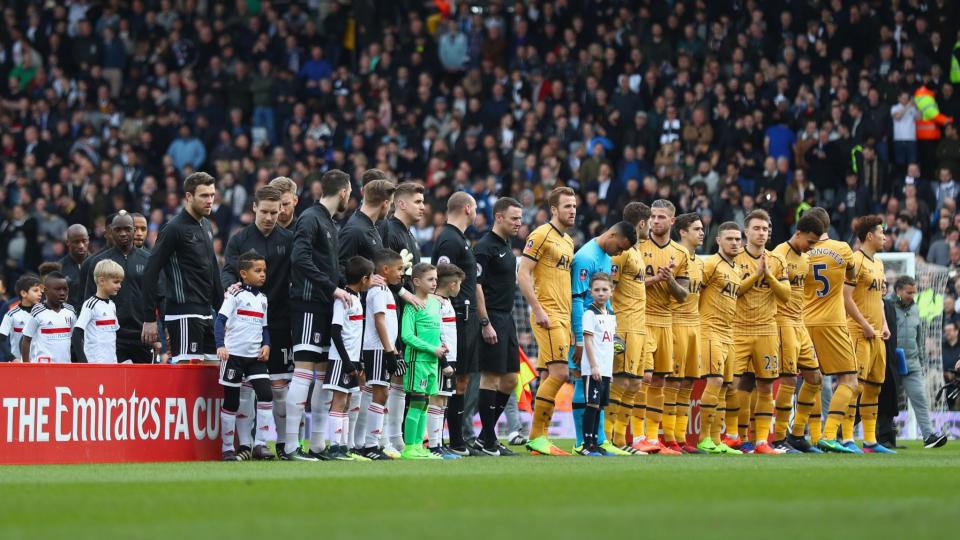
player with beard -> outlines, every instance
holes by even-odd
[[[280,459],[314,461],[317,457],[303,454],[299,446],[299,427],[315,372],[324,374],[329,349],[333,302],[338,299],[349,307],[354,297],[338,285],[341,274],[339,266],[339,232],[332,216],[346,211],[351,191],[350,175],[336,169],[325,172],[321,179],[321,198],[298,218],[295,225],[291,261],[291,279],[290,296],[294,365],[295,369],[288,393],[286,406],[287,410],[285,448],[290,450]]]
[[[222,305],[223,297],[217,258],[213,246],[213,231],[208,217],[211,212],[216,190],[214,178],[205,172],[195,172],[184,180],[185,201],[183,210],[167,223],[159,234],[143,275],[144,321],[141,336],[143,343],[151,345],[158,341],[157,322],[159,308],[158,293],[161,270],[167,274],[169,286],[164,311],[164,325],[169,338],[173,363],[205,361],[212,364],[217,362],[216,347],[213,332],[213,314]]]

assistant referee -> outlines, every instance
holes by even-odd
[[[518,381],[519,365],[519,345],[516,327],[512,315],[516,286],[517,262],[510,241],[518,234],[522,221],[522,206],[516,199],[504,197],[497,200],[493,207],[494,227],[474,246],[479,290],[477,307],[483,338],[479,345],[479,361],[481,374],[478,404],[482,427],[477,443],[483,453],[493,456],[515,456],[513,452],[499,442],[496,433],[496,426]]]

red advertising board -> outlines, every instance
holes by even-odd
[[[219,416],[222,390],[217,381],[217,366],[31,364],[0,364],[0,464],[186,461],[218,459],[220,455]]]

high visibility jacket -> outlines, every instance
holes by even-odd
[[[960,84],[960,39],[955,44],[952,52],[950,72],[950,79],[953,84]]]
[[[940,112],[936,101],[929,90],[924,87],[920,87],[915,93],[914,101],[921,117],[916,122],[916,132],[917,140],[939,140],[941,136],[938,125],[943,125],[951,120]]]

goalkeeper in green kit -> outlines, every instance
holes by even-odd
[[[407,367],[403,377],[404,389],[408,397],[409,407],[404,424],[404,449],[401,454],[402,459],[418,460],[423,459],[443,459],[424,448],[423,444],[427,420],[426,411],[429,397],[435,395],[439,390],[438,362],[443,369],[443,375],[451,376],[454,370],[446,364],[447,348],[441,342],[441,304],[433,295],[437,285],[437,268],[427,262],[413,266],[412,277],[415,294],[426,306],[419,310],[408,303],[404,308],[401,326],[401,338],[405,345],[404,356]]]

